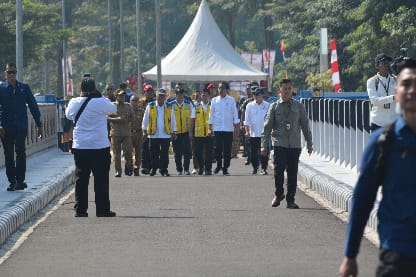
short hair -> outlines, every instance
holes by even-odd
[[[80,87],[82,92],[94,92],[96,91],[96,87],[95,80],[93,77],[84,77],[81,82],[81,86]]]
[[[279,87],[283,86],[285,84],[292,84],[292,81],[289,79],[282,79],[279,83]]]
[[[203,93],[210,95],[210,90],[206,88],[204,88],[202,92]]]
[[[416,69],[416,59],[407,57],[406,57],[400,62],[399,62],[397,66],[398,69],[398,73],[399,75],[401,71],[406,68]]]
[[[127,85],[126,83],[122,82],[121,84],[120,82],[119,88],[125,90],[126,90],[128,86]]]
[[[222,81],[218,84],[220,85],[221,83],[228,91],[230,88],[230,87],[228,83],[224,81]]]
[[[15,67],[16,69],[16,64],[14,63],[8,63],[4,65],[4,69],[5,71],[7,67]]]

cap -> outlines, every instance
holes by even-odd
[[[215,85],[213,83],[209,83],[207,86],[208,89],[215,88]]]
[[[176,90],[175,88],[175,93],[178,94],[183,94],[186,92],[181,88],[177,88]]]
[[[167,93],[165,89],[161,88],[159,88],[156,94],[159,95],[166,95]]]
[[[253,94],[257,96],[258,95],[259,95],[263,94],[263,90],[264,89],[260,88],[257,87],[253,92]]]
[[[259,88],[258,86],[251,86],[251,91],[254,93],[255,90]]]
[[[118,95],[116,96],[121,95],[125,95],[126,93],[127,92],[121,89],[117,89],[115,93],[115,95]]]
[[[375,59],[375,63],[377,63],[381,61],[387,60],[388,61],[392,61],[393,59],[393,58],[389,56],[384,53],[381,53],[377,55]]]
[[[153,86],[149,84],[145,84],[147,85],[144,85],[143,89],[144,91],[153,90]]]

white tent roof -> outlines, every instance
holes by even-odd
[[[234,50],[217,25],[213,17],[205,0],[202,0],[197,13],[191,25],[184,36],[174,49],[161,61],[162,81],[216,81],[220,80],[229,81],[239,81],[262,80],[266,79],[267,74],[256,69],[248,63]],[[143,73],[144,77],[153,80],[157,80],[157,65],[147,72]]]

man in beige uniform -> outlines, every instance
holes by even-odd
[[[129,103],[125,103],[125,99],[126,91],[119,89],[115,91],[116,99],[115,105],[117,106],[117,113],[112,115],[108,117],[110,124],[110,134],[115,164],[115,168],[116,172],[115,177],[121,177],[122,168],[121,165],[121,150],[123,150],[125,161],[125,175],[130,176],[133,174],[132,147],[131,134],[131,130],[130,126],[132,121],[132,111]]]
[[[134,176],[139,176],[140,166],[141,166],[142,150],[142,123],[144,112],[145,110],[140,108],[139,103],[139,99],[137,95],[133,95],[130,100],[132,112],[131,132],[131,136],[132,146],[134,150]]]

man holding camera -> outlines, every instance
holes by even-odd
[[[389,73],[390,69],[390,63],[393,59],[384,53],[379,53],[375,59],[375,66],[378,71],[376,75],[367,80],[367,90],[370,102],[371,102],[370,119],[370,129],[373,131],[390,123],[397,119],[398,115],[396,112],[396,107],[394,93],[396,86],[396,78]]]

